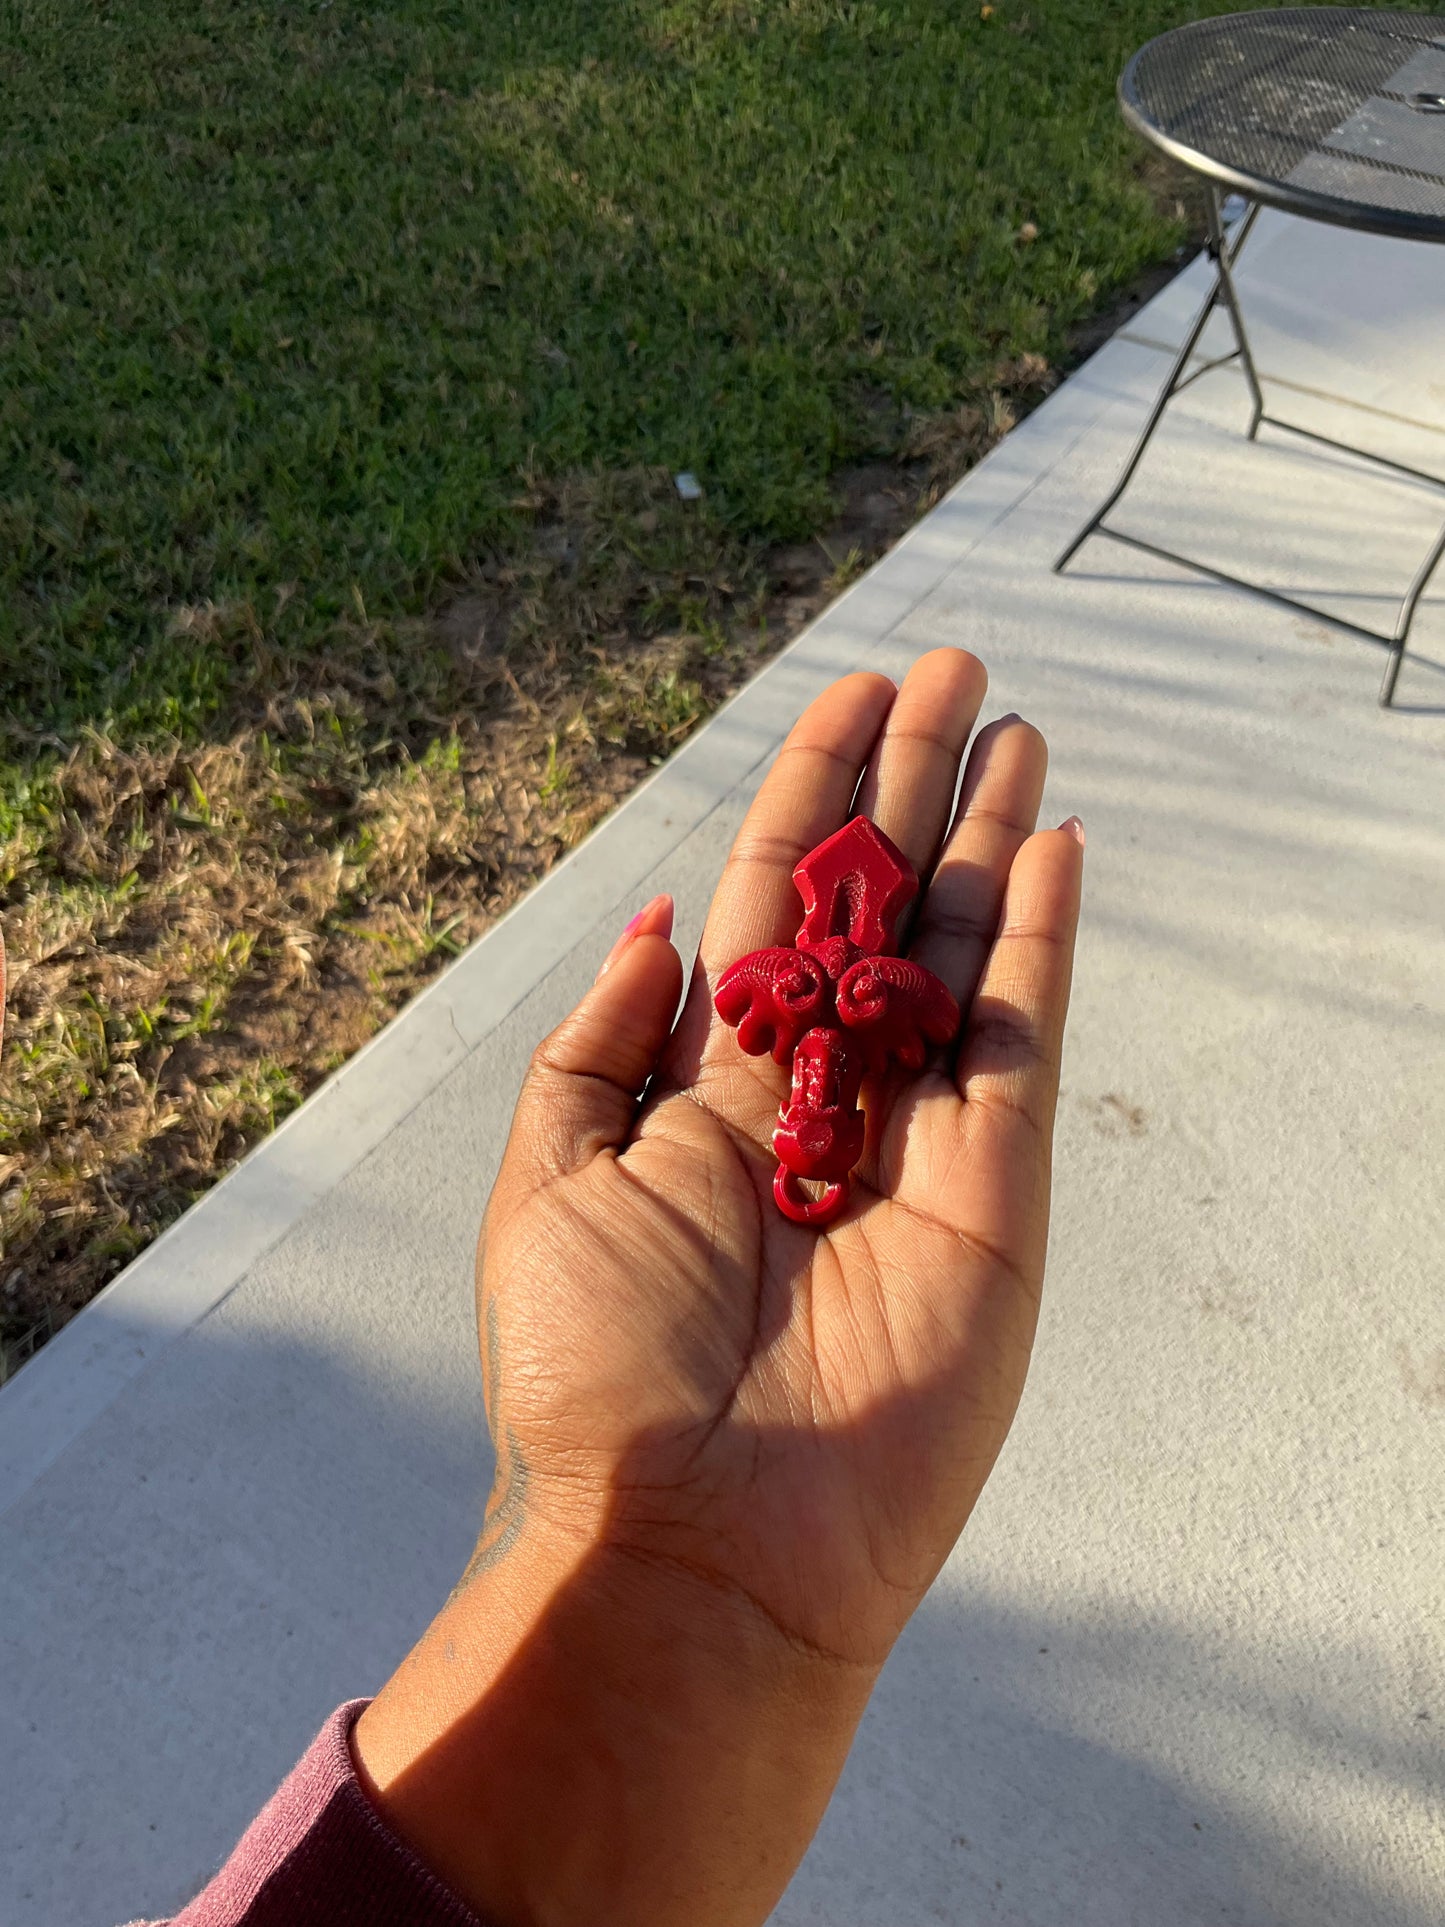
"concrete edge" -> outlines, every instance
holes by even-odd
[[[621,922],[620,907],[715,807],[776,751],[780,717],[791,717],[821,685],[877,649],[941,579],[1112,409],[1146,404],[1161,357],[1173,353],[1188,318],[1179,297],[1202,298],[1208,270],[1203,257],[1188,266],[949,492],[948,496],[754,678],[584,841],[103,1290],[0,1391],[0,1516],[15,1504],[125,1387],[228,1296],[310,1208],[353,1170],[580,943]]]

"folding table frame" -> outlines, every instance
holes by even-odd
[[[1238,362],[1249,391],[1252,412],[1246,437],[1253,442],[1264,424],[1344,453],[1445,492],[1445,479],[1283,420],[1267,411],[1262,383],[1248,340],[1233,270],[1260,210],[1259,202],[1249,203],[1232,236],[1226,232],[1219,189],[1212,181],[1206,184],[1208,215],[1207,251],[1215,266],[1214,281],[1176,356],[1175,361],[1112,491],[1055,562],[1054,572],[1062,573],[1084,542],[1096,534],[1326,622],[1390,651],[1378,699],[1383,707],[1391,703],[1414,616],[1426,588],[1445,553],[1445,524],[1419,567],[1401,603],[1393,629],[1388,633],[1359,624],[1303,601],[1109,525],[1106,519],[1128,488],[1171,400],[1199,377],[1229,363]],[[1217,308],[1229,317],[1236,346],[1193,369],[1189,368],[1207,324]]]

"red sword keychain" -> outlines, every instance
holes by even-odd
[[[780,1163],[774,1181],[775,1202],[788,1219],[822,1228],[834,1220],[848,1201],[850,1173],[862,1153],[866,1120],[856,1104],[864,1072],[881,1073],[892,1063],[910,1071],[921,1069],[929,1046],[950,1043],[959,1026],[959,1007],[945,985],[926,968],[896,955],[899,927],[918,890],[918,877],[906,858],[869,819],[859,816],[810,852],[793,873],[806,912],[793,947],[770,947],[746,955],[723,972],[714,1001],[723,1020],[737,1029],[742,1050],[791,1064],[792,1084],[772,1141]],[[815,1199],[803,1191],[799,1179],[821,1181],[828,1187]]]

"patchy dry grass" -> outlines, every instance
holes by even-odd
[[[372,623],[358,606],[331,655],[297,668],[273,659],[251,606],[185,608],[176,622],[254,661],[225,741],[168,739],[125,749],[108,733],[88,729],[33,782],[0,847],[10,968],[9,1035],[0,1074],[0,1227],[7,1263],[0,1291],[0,1333],[19,1350],[74,1309],[396,1009],[407,994],[577,840],[736,680],[762,631],[728,642],[718,620],[738,599],[719,570],[695,595],[696,627],[639,635],[635,623],[656,579],[611,551],[640,520],[653,543],[682,512],[667,477],[639,473],[537,499],[538,537],[524,565],[486,564],[433,623]]]

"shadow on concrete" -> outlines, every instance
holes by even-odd
[[[7,1656],[3,1749],[14,1776],[0,1815],[7,1888],[29,1927],[98,1927],[175,1908],[207,1877],[335,1702],[375,1690],[447,1595],[466,1558],[491,1470],[481,1419],[440,1418],[403,1378],[389,1387],[337,1355],[294,1345],[242,1344],[212,1333],[205,1394],[221,1451],[243,1403],[256,1452],[217,1469],[196,1466],[169,1398],[153,1401],[147,1440],[132,1439],[107,1525],[90,1522],[83,1554],[57,1516],[24,1540],[53,1554],[5,1574],[0,1622],[19,1632],[11,1602],[64,1626],[44,1675]],[[999,1920],[1035,1927],[1182,1927],[1222,1921],[1266,1927],[1426,1927],[1427,1912],[1392,1894],[1387,1851],[1378,1883],[1360,1884],[1358,1846],[1346,1855],[1306,1825],[1316,1784],[1369,1791],[1371,1809],[1431,1798],[1430,1726],[1360,1725],[1350,1712],[1375,1667],[1365,1644],[1322,1669],[1319,1657],[1220,1637],[1218,1611],[1194,1625],[1187,1597],[1171,1623],[1118,1599],[1076,1599],[1065,1618],[975,1591],[966,1540],[891,1658],[817,1842],[775,1915],[779,1927],[914,1927]],[[29,1815],[67,1812],[70,1852],[29,1858]],[[61,1733],[52,1722],[58,1704],[82,1709],[82,1728]],[[135,1750],[132,1734],[161,1730],[165,1745]],[[47,1584],[47,1567],[70,1575],[71,1590]],[[360,1540],[348,1522],[368,1516],[375,1530]],[[166,1375],[172,1388],[195,1384],[195,1372]]]
[[[1008,1922],[1040,1927],[1183,1927],[1227,1921],[1248,1927],[1423,1927],[1435,1913],[1358,1874],[1362,1853],[1342,1854],[1327,1825],[1309,1823],[1315,1789],[1367,1791],[1376,1812],[1380,1783],[1428,1808],[1440,1785],[1429,1724],[1420,1720],[1391,1738],[1359,1726],[1346,1707],[1352,1676],[1378,1672],[1365,1647],[1340,1653],[1334,1678],[1307,1654],[1235,1643],[1190,1620],[1187,1600],[1176,1624],[1130,1610],[1127,1601],[1077,1600],[1066,1619],[989,1598],[969,1599],[967,1533],[947,1586],[927,1599],[891,1657],[818,1840],[775,1916],[777,1927],[861,1927]],[[1385,1865],[1411,1857],[1404,1837],[1379,1846]]]

